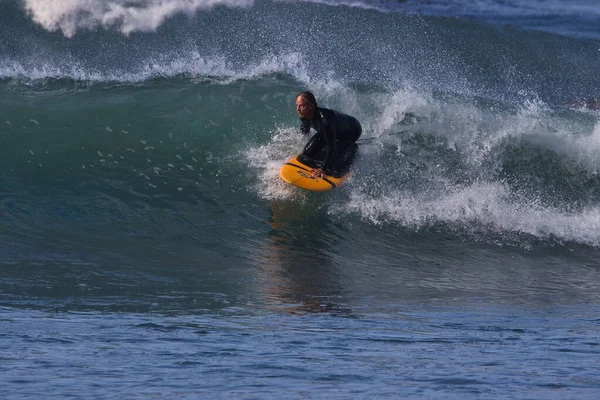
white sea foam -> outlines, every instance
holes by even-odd
[[[591,172],[596,173],[600,172],[600,121],[598,121],[593,128],[588,131],[571,126],[561,126],[557,129],[547,134],[544,138],[543,145],[559,153],[566,154],[581,166]],[[576,134],[572,131],[577,130]]]
[[[279,177],[279,171],[287,159],[298,153],[301,149],[301,142],[306,139],[299,132],[297,128],[278,128],[270,141],[264,145],[248,149],[244,154],[250,165],[256,166],[257,176],[259,183],[253,190],[257,191],[262,198],[269,200],[290,199],[299,195],[299,190],[283,182]]]
[[[552,109],[540,101],[527,101],[516,114],[502,118],[501,128],[497,130],[496,139],[501,139],[507,137],[524,137],[530,142],[564,156],[591,172],[596,173],[600,170],[600,117],[593,126],[588,123],[562,118],[556,115]]]
[[[220,5],[232,7],[248,7],[254,5],[254,0],[121,0],[56,0],[52,1],[44,0],[24,0],[25,8],[35,22],[39,24],[48,31],[61,31],[66,37],[72,37],[81,29],[92,30],[99,27],[107,28],[116,26],[123,34],[129,34],[136,31],[147,32],[156,30],[160,26],[169,18],[177,14],[193,15],[199,11],[208,10]]]
[[[125,71],[112,70],[104,71],[84,66],[81,62],[73,60],[51,61],[29,65],[20,62],[5,60],[0,60],[0,78],[36,80],[51,79],[69,79],[94,82],[117,82],[136,83],[159,77],[187,76],[202,79],[212,79],[225,83],[243,79],[253,79],[272,74],[283,73],[294,77],[302,83],[308,84],[315,80],[307,73],[301,54],[293,52],[281,55],[273,55],[251,64],[236,68],[223,57],[203,57],[195,48],[188,51],[175,54],[164,55],[157,59],[151,60],[140,69]]]
[[[444,139],[450,148],[459,149],[465,157],[464,161],[476,167],[499,151],[499,147],[509,138],[525,140],[569,158],[591,172],[600,171],[600,114],[594,126],[579,121],[558,116],[547,104],[535,99],[526,101],[519,106],[505,109],[482,107],[469,99],[436,98],[429,93],[410,89],[400,89],[390,94],[377,95],[370,101],[375,104],[377,118],[367,119],[367,136],[378,139],[377,143],[402,142],[402,136],[388,135],[401,130],[426,132]],[[407,121],[409,115],[417,116],[418,121]]]
[[[224,6],[236,8],[253,6],[257,0],[72,0],[22,0],[32,19],[48,31],[59,31],[71,38],[81,30],[92,30],[98,28],[115,28],[127,35],[133,32],[149,32],[154,31],[170,18],[178,14],[192,16],[201,11],[208,11],[218,6]],[[567,6],[561,1],[526,4],[515,2],[492,3],[467,0],[454,1],[450,3],[444,0],[416,2],[377,0],[275,0],[281,2],[298,2],[323,4],[329,6],[340,6],[415,14],[436,15],[460,17],[496,18],[500,17],[509,18],[518,24],[523,17],[527,28],[536,27],[536,20],[540,20],[538,29],[547,30],[549,26],[546,21],[548,16],[563,18],[567,21],[580,21],[573,25],[579,29],[565,28],[563,24],[556,24],[560,33],[570,33],[577,36],[590,35],[597,38],[597,32],[590,16],[599,16],[598,7],[588,1],[572,2]]]
[[[192,16],[201,11],[208,11],[218,6],[225,6],[235,8],[245,8],[253,6],[257,0],[107,0],[24,0],[25,8],[33,20],[48,31],[60,31],[67,37],[73,37],[79,30],[92,30],[99,27],[106,28],[114,27],[124,34],[128,35],[133,32],[150,32],[154,31],[170,18],[178,14]],[[332,6],[347,6],[368,9],[382,8],[374,6],[368,2],[354,1],[336,1],[302,0],[308,2],[326,4]],[[290,0],[279,0],[283,2],[293,2]]]
[[[462,226],[475,232],[485,229],[501,233],[513,232],[531,235],[538,238],[570,241],[593,246],[600,246],[600,208],[595,207],[576,213],[567,213],[535,203],[521,204],[511,201],[508,190],[502,183],[476,183],[470,186],[453,188],[437,198],[430,198],[399,190],[394,190],[381,197],[375,197],[357,188],[352,190],[350,199],[347,204],[333,206],[331,212],[341,214],[353,213],[376,225],[397,224],[417,230],[439,222]]]
[[[373,133],[374,137],[378,137],[399,129],[399,124],[405,122],[407,113],[418,115],[425,115],[429,112],[429,108],[433,101],[429,94],[409,88],[397,90],[392,93],[386,93],[375,95],[372,101],[378,110],[379,117],[368,125],[365,130]]]
[[[36,64],[35,66],[28,66],[16,61],[0,60],[0,78],[36,80],[41,80],[51,78],[69,78],[78,80],[97,81],[105,80],[105,76],[97,71],[91,71],[83,67],[78,62],[71,62],[67,65],[60,66],[53,63]]]

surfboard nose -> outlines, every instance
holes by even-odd
[[[280,174],[281,179],[288,183],[293,184],[303,179],[304,179],[303,176],[298,173],[294,174],[290,174],[290,173],[283,170],[282,171],[281,169]]]

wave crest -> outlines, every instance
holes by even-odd
[[[233,81],[243,79],[253,79],[263,76],[280,73],[290,75],[302,82],[307,82],[311,80],[306,70],[302,56],[296,52],[278,56],[273,55],[243,67],[235,67],[223,57],[204,57],[195,49],[183,54],[170,54],[163,57],[151,59],[139,68],[131,71],[111,70],[104,70],[88,66],[76,60],[49,61],[43,64],[31,64],[8,60],[0,61],[0,79],[32,80],[59,79],[66,79],[87,82],[109,82],[138,83],[157,78],[167,78],[182,76],[227,83]]]
[[[135,31],[148,32],[154,31],[167,19],[177,14],[186,14],[191,16],[200,11],[209,10],[220,5],[231,7],[249,7],[254,4],[255,0],[172,0],[168,1],[160,0],[113,0],[105,2],[96,0],[57,0],[50,2],[46,0],[25,0],[25,8],[34,21],[49,31],[61,31],[66,37],[72,37],[81,29],[93,30],[99,27],[109,28],[116,27],[123,33],[127,35]]]

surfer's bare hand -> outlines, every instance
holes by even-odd
[[[323,170],[319,168],[316,168],[312,170],[312,177],[317,178],[322,178],[324,175],[325,174]]]

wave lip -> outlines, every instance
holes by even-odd
[[[292,76],[302,82],[308,83],[311,79],[307,73],[302,55],[298,53],[292,53],[281,55],[272,55],[253,63],[239,67],[235,66],[224,57],[204,57],[195,49],[183,54],[171,54],[156,58],[152,58],[138,67],[133,67],[128,70],[102,70],[97,67],[87,66],[83,63],[75,60],[47,61],[42,64],[29,64],[24,62],[10,61],[0,61],[0,79],[8,79],[34,81],[49,79],[65,79],[77,81],[100,83],[104,82],[137,83],[159,78],[169,78],[181,76],[202,79],[227,82],[246,79],[253,79],[274,74],[284,74]]]
[[[135,31],[148,32],[154,31],[169,18],[177,14],[184,14],[192,16],[199,11],[209,10],[220,5],[231,7],[249,7],[254,4],[254,0],[121,0],[100,1],[96,0],[56,0],[50,2],[46,0],[25,0],[25,9],[34,21],[50,32],[60,31],[67,37],[72,37],[81,29],[93,30],[99,27],[107,28],[115,26],[123,33],[127,35]]]
[[[507,188],[499,184],[489,184],[475,184],[471,186],[450,191],[438,198],[426,199],[398,192],[382,198],[375,198],[356,191],[352,193],[351,200],[346,206],[346,212],[356,213],[366,220],[377,225],[389,223],[399,223],[403,226],[419,230],[438,223],[446,223],[456,227],[460,226],[477,235],[482,232],[495,232],[501,235],[513,233],[529,235],[542,240],[556,240],[560,242],[566,241],[596,247],[600,247],[600,235],[597,230],[600,225],[600,208],[593,207],[578,213],[569,213],[536,204],[511,203]]]
[[[404,14],[464,18],[518,26],[528,29],[548,31],[569,36],[600,37],[600,33],[597,28],[600,15],[597,5],[584,0],[573,0],[567,5],[562,2],[529,2],[525,4],[513,2],[460,0],[449,2],[441,0],[420,1],[353,0],[273,0],[278,3],[311,3],[334,7],[341,6]],[[134,32],[154,32],[170,18],[176,15],[186,15],[191,18],[199,12],[212,10],[217,7],[240,8],[251,8],[260,0],[71,0],[23,0],[25,9],[30,18],[49,32],[60,32],[65,36],[71,38],[82,30],[87,30],[115,28],[125,35],[129,35]]]

